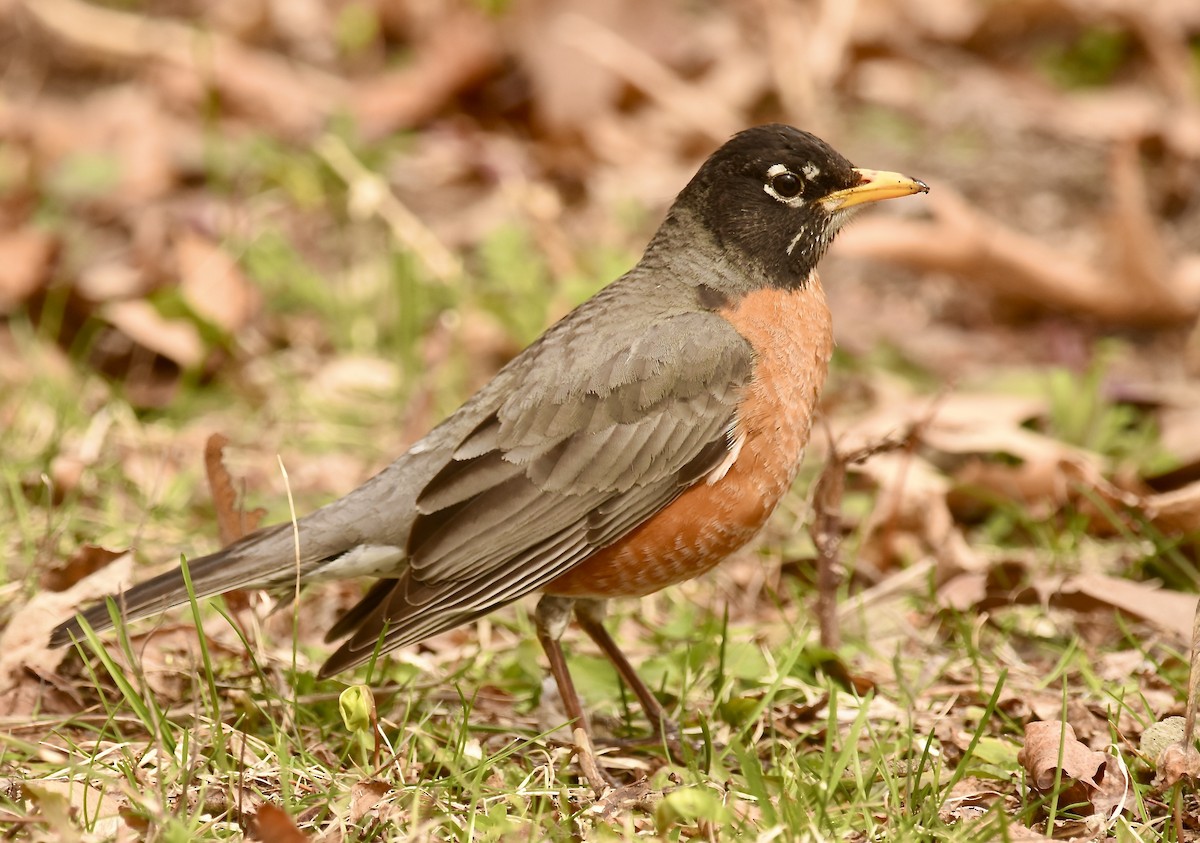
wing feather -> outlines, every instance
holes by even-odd
[[[631,316],[629,331],[638,331],[624,347],[586,347],[588,320],[581,317],[558,331],[578,330],[578,334],[549,334],[511,374],[509,393],[497,402],[495,410],[458,443],[450,460],[418,494],[418,513],[406,548],[410,564],[388,593],[372,590],[373,610],[360,612],[356,631],[328,663],[324,672],[334,672],[369,658],[382,634],[385,649],[403,646],[463,623],[538,589],[635,528],[727,457],[738,398],[751,378],[753,355],[749,345],[726,321],[711,313],[683,310],[653,321],[644,315]]]

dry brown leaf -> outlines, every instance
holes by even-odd
[[[84,782],[41,779],[22,782],[22,794],[38,809],[37,814],[55,833],[54,839],[64,841],[86,839],[79,834],[79,821],[84,816],[88,818],[89,839],[100,840],[122,839],[123,812],[128,800],[123,796],[103,791]]]
[[[1050,598],[1052,604],[1080,611],[1094,611],[1100,607],[1111,607],[1149,622],[1186,640],[1190,639],[1197,603],[1197,596],[1102,574],[1081,574],[1065,580]]]
[[[425,37],[418,40],[416,53],[412,60],[399,70],[374,76],[354,86],[349,103],[350,112],[355,116],[360,131],[366,138],[379,138],[413,127],[430,119],[455,96],[498,71],[504,58],[495,27],[477,10],[469,8],[458,10],[439,21]]]
[[[284,810],[269,803],[261,805],[256,813],[248,833],[248,838],[268,843],[305,843],[311,838],[300,830]]]
[[[842,252],[905,265],[927,272],[945,272],[968,280],[975,289],[984,283],[996,294],[1033,304],[1083,314],[1109,323],[1132,325],[1180,324],[1194,319],[1200,310],[1200,289],[1180,288],[1169,279],[1150,288],[1131,284],[1123,276],[1094,267],[1078,257],[1010,227],[977,209],[947,184],[934,184],[928,202],[934,221],[913,221],[881,216],[871,217],[840,236]]]
[[[48,280],[58,251],[58,238],[48,233],[30,227],[14,231],[0,233],[0,315],[10,314],[20,305],[41,289]]]
[[[205,469],[217,516],[219,540],[223,548],[256,529],[266,514],[266,509],[259,508],[246,512],[238,504],[239,498],[230,475],[223,461],[223,450],[230,440],[222,434],[214,432],[205,444]]]
[[[1102,574],[1081,574],[1064,579],[1035,575],[1031,578],[1023,563],[1007,560],[984,571],[965,572],[949,581],[938,590],[939,605],[957,611],[988,610],[1011,605],[1047,605],[1079,612],[1119,611],[1153,624],[1186,640],[1190,638],[1197,601],[1196,596]]]
[[[864,534],[858,558],[878,570],[884,570],[902,561],[911,562],[930,555],[937,562],[939,581],[964,571],[979,570],[983,564],[956,525],[948,507],[946,497],[950,484],[933,466],[915,454],[885,454],[852,469],[856,473],[870,477],[879,486],[875,504],[864,528]]]
[[[127,337],[145,348],[162,355],[185,369],[195,369],[204,361],[205,345],[195,325],[185,321],[165,318],[148,302],[141,299],[106,303],[100,310],[101,317],[116,328]]]
[[[83,544],[64,563],[44,566],[39,578],[41,588],[49,591],[60,592],[72,587],[80,581],[108,565],[128,552],[111,550],[97,545]]]
[[[1173,491],[1146,497],[1142,503],[1145,513],[1155,525],[1169,535],[1183,535],[1200,533],[1200,481]]]
[[[1091,803],[1092,797],[1102,790],[1102,783],[1111,773],[1109,766],[1110,757],[1106,753],[1092,750],[1077,740],[1071,724],[1059,721],[1035,721],[1026,725],[1023,745],[1018,754],[1018,760],[1026,770],[1033,788],[1044,793],[1053,788],[1057,779],[1064,790],[1063,797],[1072,801],[1067,804],[1082,802]]]
[[[1164,790],[1174,786],[1185,778],[1192,782],[1200,777],[1200,753],[1196,748],[1194,739],[1197,701],[1196,694],[1200,678],[1197,673],[1199,659],[1197,639],[1200,635],[1200,610],[1198,610],[1191,645],[1189,688],[1186,717],[1168,717],[1152,724],[1143,732],[1138,747],[1144,759],[1152,763],[1155,769],[1154,786]]]
[[[101,599],[121,587],[130,583],[132,578],[132,554],[126,553],[102,568],[83,578],[66,590],[57,592],[41,591],[15,613],[0,634],[0,689],[19,682],[27,667],[39,672],[49,672],[55,670],[69,652],[69,648],[49,648],[49,637],[53,628],[70,617],[78,606]]]
[[[1163,790],[1172,786],[1186,778],[1193,782],[1200,778],[1200,752],[1192,745],[1173,743],[1165,748],[1155,761],[1155,785]]]
[[[196,232],[185,229],[176,236],[174,252],[179,276],[180,293],[194,311],[227,333],[234,334],[244,327],[259,311],[262,301],[261,293],[243,273],[233,258],[216,243]]]
[[[307,137],[347,97],[348,85],[342,80],[313,67],[264,51],[253,50],[218,33],[204,32],[178,21],[103,8],[76,0],[24,0],[23,7],[64,48],[74,49],[80,59],[98,57],[143,69],[157,82],[168,85],[175,104],[189,101],[199,107],[207,101],[207,93],[214,87],[224,95],[224,102],[239,112],[285,135]]]
[[[995,783],[968,776],[957,782],[942,804],[939,810],[939,818],[945,823],[970,822],[981,819],[994,809],[995,805],[1006,801],[1004,794],[996,789]]]
[[[351,788],[349,814],[348,818],[351,824],[357,824],[364,817],[368,815],[374,815],[384,819],[386,814],[390,812],[392,805],[380,806],[379,804],[393,789],[387,782],[372,779],[358,780]]]

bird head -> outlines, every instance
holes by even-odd
[[[819,137],[783,124],[770,124],[741,131],[711,155],[677,198],[667,219],[697,219],[721,251],[740,264],[758,268],[771,286],[792,287],[803,285],[841,226],[866,203],[929,191],[923,182],[895,173],[857,168]]]

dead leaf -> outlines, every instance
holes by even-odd
[[[986,782],[975,777],[967,776],[957,782],[943,802],[939,812],[939,818],[945,823],[970,822],[981,819],[994,809],[995,804],[1005,802],[1005,795],[996,789],[993,782]]]
[[[1106,768],[1097,789],[1091,793],[1089,800],[1095,814],[1103,818],[1105,822],[1112,822],[1120,814],[1133,807],[1135,795],[1128,770],[1118,758],[1108,755],[1106,763]]]
[[[1129,284],[1124,277],[1012,228],[979,210],[948,185],[934,184],[928,202],[935,219],[931,222],[872,216],[840,236],[842,252],[905,265],[929,272],[945,272],[968,280],[976,288],[983,284],[1002,297],[1082,314],[1113,324],[1136,325],[1176,324],[1193,320],[1200,309],[1200,291],[1164,283],[1149,289]]]
[[[59,247],[58,239],[49,233],[33,228],[26,228],[15,231],[0,233],[0,315],[10,314],[39,290],[49,279]]]
[[[39,578],[41,588],[54,592],[62,592],[103,568],[130,551],[120,551],[110,550],[97,545],[83,544],[71,555],[65,563],[45,566]]]
[[[55,670],[69,652],[69,648],[49,648],[50,631],[60,623],[68,619],[79,606],[101,599],[121,587],[130,583],[132,578],[132,554],[126,553],[82,579],[63,592],[41,591],[15,613],[0,634],[0,689],[19,683],[27,667],[37,672],[49,672]]]
[[[185,369],[196,369],[205,358],[205,345],[195,325],[189,322],[164,317],[146,300],[128,300],[105,303],[100,310],[100,315],[127,337],[145,348],[162,355]]]
[[[499,71],[504,58],[497,32],[481,11],[467,7],[439,20],[425,36],[416,40],[416,56],[401,69],[377,75],[354,87],[350,99],[350,110],[355,115],[360,132],[367,138],[381,138],[426,122],[461,92]]]
[[[1197,603],[1196,595],[1173,591],[1152,585],[1100,574],[1081,574],[1067,579],[1056,589],[1057,593],[1049,598],[1052,604],[1080,611],[1093,611],[1099,607],[1111,607],[1151,623],[1186,640],[1190,640]]]
[[[252,821],[248,833],[248,838],[269,843],[306,843],[310,838],[296,826],[294,822],[284,810],[267,802],[259,808]]]
[[[1173,491],[1147,497],[1143,502],[1144,511],[1153,523],[1162,530],[1172,535],[1184,535],[1200,533],[1200,481]]]
[[[1194,746],[1176,743],[1168,746],[1160,755],[1155,763],[1156,774],[1154,781],[1155,786],[1164,789],[1171,787],[1185,778],[1193,782],[1200,778],[1200,754]]]
[[[1155,770],[1154,786],[1166,790],[1185,778],[1195,781],[1200,776],[1200,753],[1196,749],[1193,741],[1187,740],[1187,718],[1179,716],[1173,716],[1154,723],[1143,732],[1139,745],[1139,751],[1145,760],[1153,765]]]
[[[235,490],[233,481],[223,461],[223,450],[230,440],[222,434],[214,432],[205,444],[205,469],[217,516],[219,540],[223,548],[258,528],[267,510],[259,508],[246,512],[239,505],[239,496]]]
[[[939,605],[959,612],[971,610],[987,611],[1010,605],[1046,605],[1078,612],[1119,611],[1152,624],[1185,640],[1189,640],[1197,604],[1197,596],[1103,574],[1082,574],[1064,578],[1034,574],[1022,561],[1008,559],[992,565],[985,571],[968,571],[949,580],[938,591]]]
[[[878,571],[886,570],[901,562],[909,562],[931,556],[938,565],[937,579],[943,580],[964,571],[979,570],[983,565],[957,526],[947,504],[948,480],[930,464],[915,454],[883,454],[852,471],[874,479],[879,491],[874,507],[864,528],[864,536],[858,556]]]
[[[255,316],[261,307],[262,297],[259,291],[239,268],[235,260],[218,245],[197,232],[186,229],[176,235],[174,249],[179,278],[180,292],[194,311],[228,334],[236,334]]]
[[[1106,753],[1092,750],[1078,740],[1070,724],[1059,721],[1035,721],[1026,725],[1024,744],[1017,757],[1029,775],[1032,788],[1045,793],[1053,788],[1057,779],[1061,787],[1060,804],[1086,804],[1092,808],[1092,812],[1110,819],[1126,805],[1132,794],[1129,778],[1118,761]]]
[[[171,19],[103,8],[76,0],[26,0],[21,4],[63,49],[74,49],[79,59],[99,57],[149,71],[157,83],[170,85],[177,102],[193,102],[199,107],[212,87],[220,90],[229,105],[287,136],[308,136],[347,96],[348,84],[320,69],[267,52],[250,49],[218,33],[206,32]],[[198,42],[206,45],[204,50],[193,49]]]
[[[352,824],[356,824],[365,816],[369,814],[387,813],[392,806],[387,806],[381,811],[375,810],[380,802],[392,791],[392,787],[387,783],[379,780],[368,779],[357,781],[351,788],[351,799],[348,818]]]
[[[1023,745],[1018,754],[1018,760],[1029,774],[1034,788],[1044,792],[1054,786],[1055,779],[1065,780],[1070,779],[1094,785],[1096,776],[1100,775],[1105,766],[1106,754],[1091,750],[1077,740],[1073,729],[1069,724],[1059,721],[1033,721],[1026,725]]]
[[[123,795],[102,790],[94,785],[80,781],[40,779],[22,782],[22,789],[39,811],[59,833],[67,832],[58,840],[79,839],[121,839],[124,822],[122,813],[128,802]],[[78,826],[85,816],[91,836],[86,838],[78,837]],[[59,823],[69,817],[69,826],[58,827]]]

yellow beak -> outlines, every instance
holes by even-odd
[[[818,200],[830,213],[862,204],[927,192],[930,188],[923,182],[897,173],[857,168],[853,171],[863,179],[858,185],[828,195]]]

